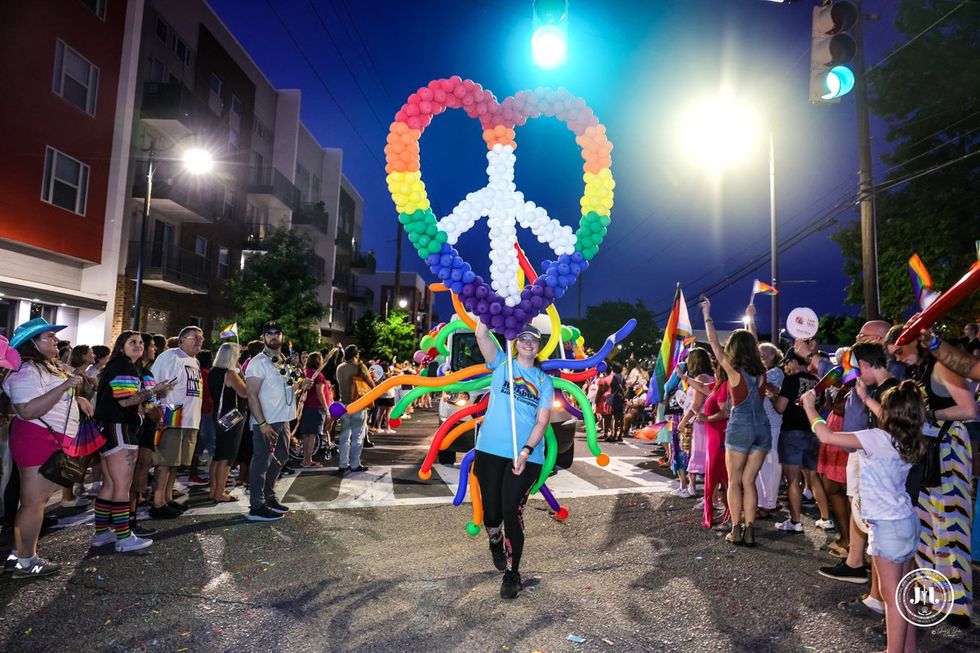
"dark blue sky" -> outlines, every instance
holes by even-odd
[[[344,148],[344,171],[365,198],[365,247],[378,251],[379,269],[393,269],[396,214],[385,184],[383,149],[389,123],[408,95],[432,79],[456,74],[483,84],[500,99],[525,88],[562,85],[586,100],[609,130],[617,189],[610,230],[584,281],[584,306],[609,299],[644,300],[655,313],[669,308],[675,282],[680,281],[689,301],[705,286],[724,279],[745,262],[769,250],[769,189],[765,134],[751,157],[726,170],[720,182],[685,153],[677,131],[685,107],[695,98],[729,88],[753,105],[774,131],[777,207],[781,239],[818,220],[857,186],[856,116],[852,96],[837,106],[811,106],[807,101],[812,2],[783,5],[761,0],[677,0],[569,1],[569,61],[556,71],[542,71],[530,64],[531,0],[418,0],[411,2],[319,0],[210,0],[213,7],[276,87],[302,89],[302,119],[323,145]],[[553,119],[539,119],[517,130],[517,188],[565,224],[578,224],[583,165],[573,135]],[[446,215],[461,198],[485,185],[485,148],[478,123],[451,109],[435,119],[421,140],[423,178],[437,216]],[[829,236],[834,227],[817,232],[780,257],[782,319],[794,306],[807,305],[822,313],[857,312],[844,304],[843,260]],[[871,66],[902,40],[891,25],[899,0],[865,0],[865,13],[879,13],[882,19],[867,24],[866,62]],[[712,295],[718,322],[740,318],[754,278],[769,280],[769,260],[765,255],[753,273]],[[488,269],[486,228],[480,223],[460,241],[460,250],[482,273]],[[883,174],[884,125],[874,123],[875,178]],[[536,266],[548,254],[525,232],[518,234]],[[404,267],[432,277],[405,240]],[[575,317],[577,292],[573,289],[557,305],[563,316]],[[759,298],[760,327],[768,327],[769,299]],[[856,220],[856,212],[847,211],[840,220]]]

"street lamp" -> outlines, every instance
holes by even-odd
[[[140,331],[140,320],[144,267],[146,236],[152,196],[152,185],[157,161],[155,144],[151,141],[148,151],[146,185],[142,215],[135,285],[134,303],[131,324],[132,331]],[[214,163],[211,154],[206,150],[196,147],[185,149],[182,158],[185,170],[194,175],[206,174],[212,170]]]
[[[713,168],[717,170],[745,157],[758,139],[758,122],[749,108],[728,97],[722,96],[698,106],[689,113],[685,133],[691,151]],[[771,286],[776,289],[778,279],[777,224],[775,194],[774,138],[771,128],[768,132],[768,149],[770,205]],[[771,325],[772,341],[778,345],[779,322],[778,295],[772,295],[771,300]]]
[[[398,300],[398,304],[399,308],[404,309],[407,307],[408,303],[406,299],[403,298]]]

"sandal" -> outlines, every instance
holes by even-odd
[[[750,524],[745,526],[743,530],[743,540],[744,546],[749,547],[755,547],[756,543],[754,535],[754,524]]]
[[[219,499],[210,499],[216,503],[225,503],[236,502],[240,499],[231,495],[226,495]]]
[[[743,545],[744,532],[742,524],[734,524],[731,531],[725,537],[726,542],[738,546]]]

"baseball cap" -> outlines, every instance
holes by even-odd
[[[527,334],[533,335],[535,337],[540,339],[541,335],[539,330],[533,326],[527,325],[519,332],[515,338],[515,340],[521,336]]]
[[[262,335],[269,331],[277,331],[282,332],[283,330],[281,325],[278,321],[274,320],[269,320],[263,324],[261,329]]]

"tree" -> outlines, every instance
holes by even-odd
[[[379,337],[378,328],[381,320],[373,311],[369,311],[364,315],[354,322],[352,335],[356,338],[359,348],[364,352],[372,356],[376,355]]]
[[[418,348],[418,339],[415,328],[406,312],[395,310],[389,312],[388,318],[377,322],[377,343],[375,347],[375,354],[385,359],[396,357],[400,360],[411,359],[412,355]]]
[[[976,80],[980,78],[980,57],[976,48],[980,38],[980,3],[965,3],[958,7],[947,1],[902,0],[896,19],[896,28],[908,37],[888,59],[868,72],[871,110],[888,122],[888,139],[895,147],[881,159],[890,167],[877,173],[885,178],[876,184],[877,240],[881,312],[889,318],[898,320],[912,313],[913,295],[907,271],[907,259],[917,251],[933,277],[938,290],[948,289],[976,259],[975,240],[980,219],[980,195],[976,191],[980,178],[980,159],[975,157],[980,139],[980,116],[976,101]],[[853,280],[847,288],[849,303],[862,305],[860,225],[852,223],[842,226],[833,236],[846,259],[845,271]],[[943,320],[942,330],[958,333],[964,322],[980,314],[980,295],[976,294]]]
[[[641,358],[650,358],[655,357],[658,344],[663,332],[658,328],[651,312],[642,300],[638,300],[635,304],[622,301],[606,301],[594,306],[587,306],[585,319],[571,321],[573,325],[579,328],[588,347],[598,349],[609,335],[619,330],[631,318],[637,319],[637,326],[627,340],[622,343],[622,353],[626,355],[633,354]]]
[[[865,321],[861,316],[822,315],[819,319],[819,327],[816,336],[816,340],[821,343],[828,344],[848,345],[854,342],[861,327]]]
[[[226,300],[234,307],[234,314],[225,321],[238,323],[239,333],[243,341],[259,336],[261,325],[268,320],[275,319],[282,325],[286,338],[293,342],[294,347],[307,350],[320,349],[319,327],[315,326],[325,313],[325,307],[318,301],[317,288],[322,280],[322,271],[318,274],[310,269],[309,261],[314,254],[313,245],[308,236],[283,228],[271,229],[259,248],[263,251],[248,258],[240,275],[229,282],[224,291]]]

